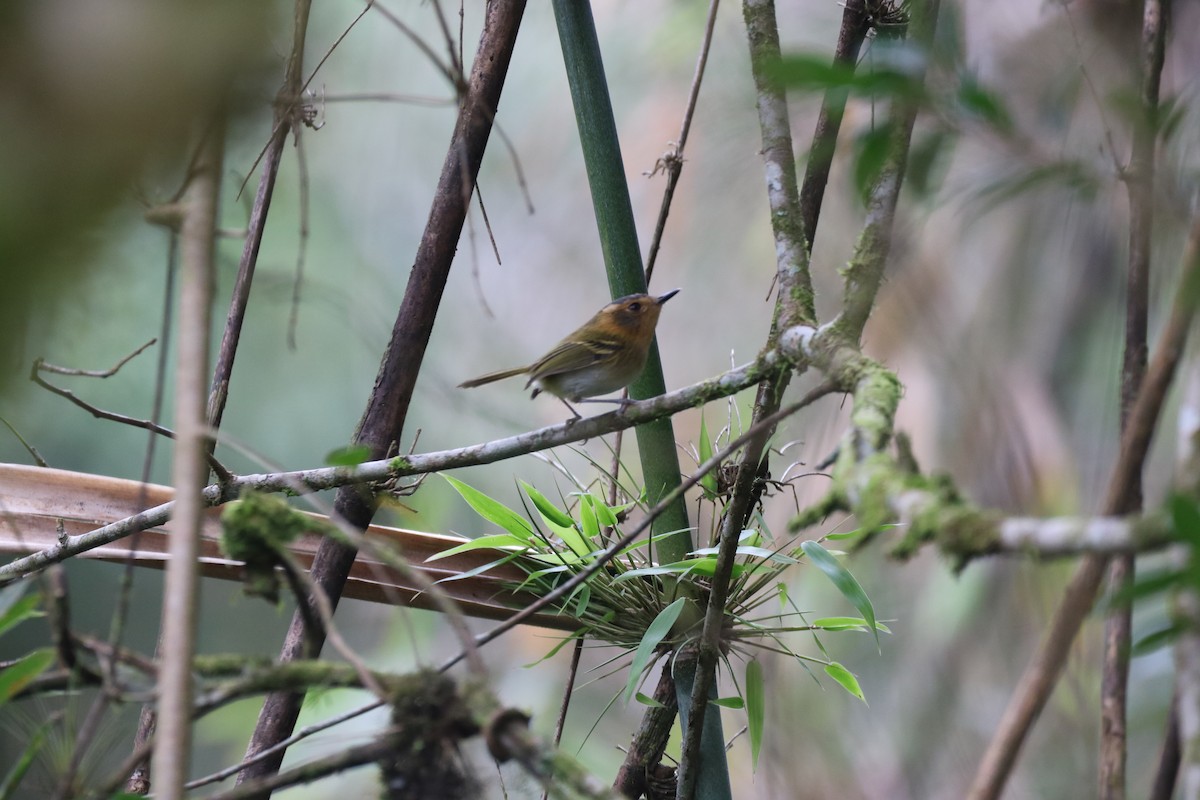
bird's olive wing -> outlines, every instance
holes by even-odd
[[[557,345],[530,368],[529,372],[531,379],[536,379],[581,370],[612,358],[620,347],[619,343],[607,339],[593,338],[585,343],[568,337]]]

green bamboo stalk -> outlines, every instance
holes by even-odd
[[[617,132],[590,4],[584,0],[554,0],[553,4],[593,202],[611,294],[615,297],[647,291],[642,261]],[[652,505],[682,483],[671,420],[665,419],[639,426],[636,431],[648,503]],[[655,521],[652,529],[656,539],[656,556],[661,564],[684,559],[692,548],[686,504],[682,498]],[[657,342],[653,343],[642,375],[630,387],[630,397],[643,400],[666,392]]]

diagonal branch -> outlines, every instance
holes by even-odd
[[[469,206],[470,196],[487,145],[525,5],[524,0],[499,0],[487,6],[479,46],[446,155],[430,215],[371,397],[355,435],[355,443],[367,445],[375,458],[384,458],[401,437],[416,380]],[[265,703],[247,753],[248,757],[288,737],[297,720],[303,695],[295,693],[272,694]],[[355,558],[355,548],[326,538],[313,561],[313,577],[335,607]],[[343,489],[335,500],[335,513],[355,527],[365,528],[375,512],[374,501],[356,489]],[[321,644],[307,638],[302,618],[294,616],[280,658],[288,661]],[[277,771],[284,753],[256,763],[238,776],[241,783]]]
[[[1073,641],[1093,604],[1101,583],[1107,559],[1102,557],[1086,557],[1071,580],[1037,651],[1026,668],[977,771],[968,797],[972,800],[988,800],[999,797],[1027,734],[1044,705],[1060,674]],[[1123,431],[1118,460],[1109,484],[1104,507],[1107,514],[1120,513],[1129,504],[1129,490],[1145,459],[1153,432],[1182,354],[1200,295],[1200,215],[1193,219],[1185,254],[1184,268],[1169,317]]]

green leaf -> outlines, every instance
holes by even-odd
[[[796,54],[785,56],[774,64],[768,65],[767,76],[782,87],[813,91],[844,90],[852,94],[868,97],[919,100],[925,95],[921,82],[901,69],[877,63],[869,69],[857,69],[853,66],[831,62],[827,55]]]
[[[821,570],[860,613],[873,633],[878,648],[879,640],[875,613],[871,602],[859,583],[847,569],[818,542],[810,540],[802,543],[801,548],[813,564]]]
[[[580,559],[591,556],[598,548],[590,542],[573,526],[563,526],[543,516],[543,520],[552,535],[556,536],[563,541],[573,554]],[[590,562],[593,558],[585,558]]]
[[[517,554],[511,554],[494,561],[478,566],[463,572],[455,572],[445,577],[441,578],[434,583],[438,584],[468,579],[487,572],[495,567],[500,566],[509,562],[515,558]]]
[[[991,127],[1002,135],[1009,135],[1014,128],[1012,117],[1000,96],[976,81],[974,77],[966,76],[959,87],[957,100],[963,111]]]
[[[38,608],[41,598],[38,592],[22,597],[32,584],[28,582],[22,581],[11,585],[0,590],[0,637],[20,623],[28,619],[45,616]]]
[[[689,559],[664,565],[626,570],[612,580],[614,584],[637,577],[673,574],[694,574],[706,577],[712,577],[715,573],[718,559],[711,557],[705,558]],[[767,565],[762,563],[754,565],[738,564],[734,563],[730,577],[737,578],[748,572],[758,572],[772,569]]]
[[[752,768],[756,770],[761,749],[765,718],[765,698],[763,674],[760,662],[756,659],[752,659],[746,664],[745,679],[745,698],[747,714],[748,729],[752,758]]]
[[[722,698],[717,698],[709,701],[713,704],[721,707],[733,709],[741,709],[745,707],[745,702],[741,697],[733,696],[734,697]]]
[[[1178,538],[1194,547],[1200,546],[1200,508],[1195,500],[1180,493],[1173,493],[1169,498],[1168,503],[1175,533]]]
[[[1131,649],[1131,656],[1141,656],[1158,650],[1174,642],[1184,630],[1183,626],[1178,623],[1173,623],[1167,627],[1148,634],[1134,643]]]
[[[1064,161],[1018,170],[985,186],[977,193],[984,202],[982,207],[985,211],[1027,192],[1045,189],[1063,189],[1080,195],[1080,200],[1089,200],[1097,194],[1099,182],[1088,166],[1080,162]]]
[[[1103,604],[1103,608],[1121,608],[1129,605],[1139,599],[1179,587],[1187,582],[1188,572],[1184,570],[1171,568],[1164,570],[1153,570],[1139,571],[1133,584],[1126,584],[1113,593]]]
[[[713,457],[713,450],[703,411],[702,410],[698,446],[699,463],[703,464],[708,462]],[[700,479],[700,485],[707,499],[712,500],[717,497],[718,483],[715,471],[709,471]]]
[[[536,489],[524,481],[520,481],[520,485],[543,517],[557,526],[571,528],[575,527],[575,522],[571,516],[559,508]]]
[[[655,649],[670,633],[684,607],[686,599],[681,597],[663,609],[648,626],[636,651],[629,669],[630,673],[624,693],[626,703],[634,693],[642,674],[649,666],[654,656]]]
[[[654,708],[666,708],[666,706],[652,697],[648,696],[641,692],[637,692],[634,697],[638,703]]]
[[[574,614],[577,617],[583,617],[588,607],[591,597],[591,587],[586,583],[582,583],[572,594],[564,605],[564,607],[569,607],[572,599],[578,597]]]
[[[935,130],[915,137],[911,147],[906,168],[905,182],[918,198],[925,198],[931,195],[944,176],[946,164],[950,161],[955,141],[954,137],[941,130]]]
[[[865,620],[859,617],[827,617],[814,620],[810,623],[811,627],[831,631],[853,630],[866,631],[870,630]],[[890,629],[881,622],[876,621],[875,625],[877,629],[886,633],[891,633]]]
[[[612,580],[614,584],[634,579],[638,577],[688,573],[695,568],[696,564],[705,559],[697,559],[675,562],[670,564],[626,570]],[[706,559],[710,561],[716,560]]]
[[[332,466],[356,466],[371,459],[372,449],[366,445],[348,445],[329,452],[325,457],[325,464]]]
[[[632,504],[625,504],[615,507],[611,507],[605,502],[600,499],[596,499],[594,503],[594,510],[600,525],[610,527],[615,527],[619,524],[617,515],[619,511],[627,509]]]
[[[825,672],[851,694],[866,703],[865,699],[857,678],[848,670],[838,662],[833,662],[825,666]]]
[[[460,553],[483,549],[496,549],[514,547],[524,550],[529,550],[529,540],[507,534],[494,534],[470,540],[449,549],[434,554],[425,559],[426,563],[452,556]]]
[[[33,651],[0,672],[0,705],[4,704],[52,665],[55,660],[55,654],[52,648],[44,648]]]
[[[554,656],[566,645],[574,642],[584,635],[584,631],[578,631],[564,637],[548,652],[540,658],[533,662],[524,665],[525,668],[529,668],[548,660]]]
[[[770,549],[755,546],[743,545],[736,548],[735,552],[737,556],[752,557],[784,564],[799,564],[798,560]],[[715,556],[719,553],[720,547],[715,546],[692,551],[691,555]]]
[[[442,475],[480,516],[507,531],[514,536],[524,540],[530,539],[534,533],[528,521],[522,516],[498,501],[451,476]]]
[[[580,522],[583,535],[589,542],[597,542],[599,539],[600,527],[596,514],[594,504],[594,498],[589,494],[585,494],[581,496],[580,510]]]

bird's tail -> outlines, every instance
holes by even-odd
[[[490,373],[477,377],[459,384],[458,388],[471,388],[483,385],[515,376],[524,374],[528,371],[528,367],[519,367]]]

